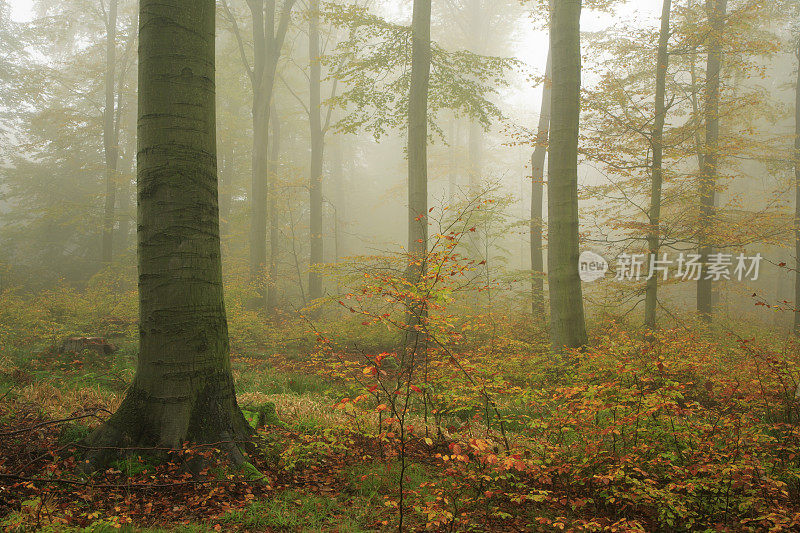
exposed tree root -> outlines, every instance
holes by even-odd
[[[247,462],[244,451],[251,451],[253,431],[238,406],[230,380],[222,379],[223,386],[207,386],[192,397],[176,398],[161,395],[157,397],[146,393],[134,383],[117,412],[102,426],[87,437],[85,444],[88,451],[80,469],[82,473],[89,474],[105,467],[108,463],[134,449],[141,450],[151,449],[156,452],[179,450],[188,442],[196,444],[213,446],[226,453],[233,464],[239,468]],[[186,462],[187,470],[196,474],[203,469],[202,457],[190,457]]]

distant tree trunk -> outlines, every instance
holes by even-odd
[[[548,198],[548,273],[550,300],[551,339],[554,349],[577,348],[587,343],[581,282],[579,275],[579,229],[577,163],[579,134],[581,70],[580,28],[581,0],[557,0],[552,9],[551,35],[552,73],[552,115],[550,128]]]
[[[453,115],[450,121],[450,133],[448,141],[449,158],[448,181],[448,202],[452,205],[455,201],[457,195],[458,179],[458,163],[457,151],[459,136],[459,122],[457,117]]]
[[[269,173],[268,156],[268,135],[271,105],[278,61],[288,28],[291,13],[295,0],[285,0],[276,27],[276,0],[247,0],[253,23],[253,65],[251,69],[245,51],[245,46],[234,15],[223,0],[223,7],[231,20],[235,37],[239,45],[241,59],[250,78],[253,94],[253,130],[252,175],[250,195],[250,233],[249,237],[250,253],[249,261],[251,279],[258,285],[264,284],[268,265],[267,248],[267,225],[268,221],[267,202]],[[260,288],[258,298],[249,303],[251,308],[268,308],[268,289]]]
[[[548,148],[551,115],[552,85],[552,59],[549,51],[542,88],[542,99],[537,134],[536,147],[532,156],[532,194],[531,199],[530,244],[532,272],[532,315],[534,319],[541,320],[545,317],[544,295],[543,222],[544,174],[545,161]]]
[[[660,250],[661,234],[660,228],[663,178],[663,138],[666,115],[666,81],[669,58],[668,48],[670,35],[671,0],[663,0],[661,26],[657,56],[656,77],[655,111],[654,124],[652,132],[652,142],[651,195],[650,201],[648,246],[650,256],[657,258]],[[656,328],[656,312],[658,297],[658,276],[653,272],[646,285],[645,312],[645,325],[650,328]]]
[[[794,331],[796,335],[800,336],[800,294],[800,41],[799,39],[797,52],[798,64],[798,76],[796,84],[795,142],[794,159],[796,199],[795,212],[795,250],[796,255],[795,274],[795,296]]]
[[[272,2],[273,11],[267,13],[265,18],[263,0],[246,0],[251,11],[253,27],[253,47],[254,61],[252,73],[253,105],[252,112],[253,122],[252,175],[250,197],[250,275],[259,287],[266,282],[264,278],[267,261],[267,228],[268,132],[270,116],[270,103],[272,87],[266,87],[269,56],[270,56],[267,34],[274,26],[274,2]],[[260,297],[250,303],[251,308],[266,307],[266,292],[262,287]]]
[[[118,250],[128,252],[131,247],[131,236],[135,228],[134,224],[135,214],[132,210],[133,190],[133,179],[136,169],[136,135],[130,132],[126,137],[126,149],[121,151],[118,158],[119,162],[125,161],[126,171],[122,176],[118,176],[120,190],[118,194],[116,218],[118,222],[117,234],[113,241]],[[122,70],[118,80],[116,120],[116,136],[119,144],[121,126],[123,119],[123,97],[127,80],[128,69],[134,65],[135,44],[138,36],[138,15],[131,17],[128,33],[128,40],[125,47]]]
[[[408,243],[408,249],[410,260],[407,276],[408,282],[414,285],[419,283],[427,271],[428,233],[427,143],[428,131],[427,114],[431,59],[431,0],[414,0],[412,30],[412,65],[408,112]],[[426,312],[423,302],[418,305],[412,305],[409,326],[416,326]]]
[[[267,312],[275,316],[278,299],[277,295],[278,291],[277,283],[278,275],[277,261],[280,252],[278,219],[277,212],[277,196],[280,163],[281,123],[274,106],[271,113],[272,140],[270,147],[271,152],[269,165],[270,169],[268,185],[268,202],[270,233],[269,239],[270,245],[269,254],[269,282],[267,288]]]
[[[220,215],[220,234],[223,239],[229,234],[230,220],[230,216],[232,204],[232,183],[234,159],[234,151],[232,147],[227,158],[223,156],[219,158],[219,193]]]
[[[705,141],[702,167],[700,177],[700,221],[698,235],[699,253],[702,259],[703,267],[700,278],[697,283],[697,310],[701,318],[706,322],[711,322],[713,314],[713,288],[711,280],[706,279],[706,266],[713,249],[709,234],[715,214],[716,185],[718,170],[720,80],[723,49],[723,36],[727,6],[727,0],[707,0],[706,7],[711,28],[709,38],[705,95]]]
[[[134,174],[136,166],[136,135],[128,135],[126,144],[125,155],[121,158],[125,163],[125,179],[121,181],[118,203],[118,215],[119,225],[115,241],[119,250],[128,251],[131,246],[131,234],[135,230],[134,221],[135,214],[132,207],[133,185],[132,177]]]
[[[699,83],[697,72],[697,50],[696,46],[690,54],[690,64],[691,86],[692,90],[691,94],[692,112],[692,117],[700,117],[700,105],[698,97]],[[695,146],[698,163],[698,169],[702,170],[704,165],[703,144],[703,135],[700,127],[695,128]]]
[[[92,448],[85,469],[95,470],[109,459],[109,450],[119,446],[161,446],[179,448],[184,442],[227,443],[249,438],[250,428],[237,404],[231,370],[221,271],[217,187],[215,120],[215,0],[140,0],[138,212],[139,254],[140,350],[136,374],[127,395],[116,413],[87,439]],[[223,444],[237,463],[244,460],[236,444]]]
[[[469,192],[470,200],[474,200],[480,196],[482,191],[483,171],[482,165],[484,136],[482,128],[480,124],[474,120],[470,120],[468,130],[468,140],[469,184],[468,188]],[[486,242],[488,242],[488,230],[485,226],[490,222],[488,220],[479,224],[478,230],[469,234],[468,238],[475,252],[474,259],[476,263],[484,262],[483,268],[486,272],[490,267],[488,257],[485,250]],[[486,231],[486,241],[483,237]]]
[[[474,198],[480,194],[483,177],[483,155],[484,133],[482,125],[475,119],[469,120],[468,137],[469,185],[470,195]],[[472,0],[469,4],[469,39],[470,47],[475,53],[482,54],[486,53],[489,22],[485,6],[485,0]],[[481,252],[482,244],[476,241],[476,249]],[[477,238],[477,231],[472,237]]]
[[[482,193],[485,179],[484,170],[484,154],[485,134],[483,125],[476,118],[468,118],[467,133],[468,191],[471,200],[477,199]],[[468,46],[475,54],[487,54],[489,35],[491,28],[491,20],[488,7],[492,2],[487,0],[472,0],[467,3],[468,14],[467,27]],[[475,253],[474,259],[476,263],[484,262],[483,267],[483,274],[487,277],[490,268],[489,233],[488,226],[491,220],[485,219],[477,223],[477,230],[469,234],[468,238]],[[490,299],[488,290],[477,293],[481,305]],[[486,311],[491,310],[487,306]]]
[[[131,243],[130,239],[132,223],[132,206],[131,197],[133,193],[130,180],[127,175],[125,179],[120,186],[118,205],[118,212],[119,226],[116,232],[117,236],[113,239],[116,243],[117,249],[124,252],[129,250]],[[130,168],[130,173],[134,173],[134,166],[131,161]]]
[[[343,227],[344,221],[347,215],[347,204],[346,200],[347,196],[346,185],[344,177],[344,169],[342,151],[342,143],[341,139],[334,146],[331,156],[332,179],[334,189],[335,213],[334,236],[335,234],[334,247],[334,251],[335,263],[338,263],[341,258],[345,248],[343,240]],[[337,276],[337,294],[339,289],[339,282]]]
[[[470,195],[474,197],[480,194],[483,175],[483,141],[484,137],[481,125],[474,120],[470,120],[468,135],[468,139],[469,181],[469,185]]]
[[[309,110],[310,114],[311,146],[310,180],[309,184],[310,196],[310,259],[309,282],[309,296],[312,301],[323,296],[322,277],[318,271],[324,260],[323,237],[323,193],[322,189],[324,146],[324,136],[320,114],[321,102],[321,74],[320,51],[319,22],[319,0],[309,0],[309,47],[310,73],[309,77],[310,99]]]
[[[119,137],[116,125],[116,45],[118,0],[109,0],[106,22],[106,33],[105,105],[103,116],[103,136],[106,170],[106,187],[102,244],[102,263],[111,264],[113,257],[113,241],[117,184],[117,171],[119,152]]]

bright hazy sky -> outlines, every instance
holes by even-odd
[[[619,10],[618,17],[625,19],[633,19],[641,22],[646,21],[651,24],[655,23],[660,13],[662,0],[629,0],[627,5]],[[532,66],[543,64],[546,57],[546,36],[541,32],[532,32],[529,42],[519,42],[517,54],[518,58]],[[592,31],[602,29],[615,21],[612,17],[605,15],[599,16],[595,13],[584,10],[582,25],[585,30]],[[29,20],[32,16],[32,0],[8,0],[11,6],[13,18],[18,21]]]
[[[616,17],[600,14],[585,10],[582,21],[582,29],[589,31],[596,31],[607,27],[617,20],[628,21],[632,24],[643,25],[656,25],[661,11],[662,0],[628,0],[627,4],[619,9]],[[546,32],[532,30],[527,38],[519,38],[515,45],[515,56],[535,72],[541,72],[544,67],[548,46]],[[515,92],[505,95],[508,99],[507,103],[518,109],[538,109],[538,105],[530,105],[538,100],[538,87],[517,87]],[[33,0],[7,0],[11,6],[13,19],[19,21],[29,20],[33,15],[32,10]],[[524,29],[518,35],[525,35]]]
[[[12,19],[19,21],[24,21],[29,19],[32,15],[32,0],[8,0],[11,6],[12,14]]]

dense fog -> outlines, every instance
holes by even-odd
[[[0,0],[0,528],[91,527],[90,516],[108,526],[175,527],[179,523],[229,530],[368,531],[790,531],[800,524],[800,155],[800,2],[784,0]],[[123,481],[172,488],[160,518],[137,497],[122,496]],[[207,476],[224,480],[224,506],[205,512],[214,493]],[[98,513],[72,511],[78,499],[98,502]],[[146,470],[140,450],[165,452]],[[60,481],[36,477],[43,467]]]

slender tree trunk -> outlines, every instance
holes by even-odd
[[[650,201],[648,246],[650,256],[657,258],[660,250],[661,234],[660,228],[663,179],[663,139],[666,116],[666,81],[669,58],[668,48],[670,35],[671,0],[663,0],[661,26],[657,56],[656,75],[655,116],[652,137],[651,197]],[[658,297],[658,276],[652,272],[646,283],[645,314],[645,325],[653,329],[656,325],[656,312]]]
[[[127,445],[180,447],[185,441],[230,443],[250,437],[250,429],[237,404],[230,364],[227,325],[223,297],[217,191],[215,101],[215,0],[140,0],[139,118],[138,123],[138,206],[140,333],[140,352],[135,378],[122,404],[108,422],[87,439],[93,448],[85,468],[90,470],[101,466],[108,458],[108,448]],[[236,444],[225,444],[236,461],[244,460]]]
[[[277,213],[277,196],[280,162],[281,128],[280,118],[273,106],[271,114],[272,140],[270,147],[270,169],[268,187],[268,204],[270,233],[269,238],[269,282],[267,288],[267,309],[268,313],[275,315],[277,309],[278,295],[277,281],[278,277],[278,269],[277,262],[280,251],[280,236]]]
[[[800,336],[800,298],[800,41],[798,41],[797,57],[798,59],[798,70],[796,86],[795,143],[794,157],[795,179],[796,198],[795,213],[795,252],[796,256],[795,273],[795,298],[794,331],[796,335]]]
[[[692,112],[692,117],[700,117],[700,105],[698,96],[699,88],[699,82],[697,74],[697,49],[695,48],[690,55],[690,69],[692,93],[691,92]],[[703,142],[703,134],[698,126],[695,133],[695,146],[698,163],[698,168],[700,171],[704,167]]]
[[[412,61],[411,83],[409,101],[408,164],[409,209],[408,214],[408,249],[414,261],[420,263],[409,271],[411,276],[409,281],[417,283],[426,270],[426,263],[428,232],[427,145],[428,126],[427,121],[427,110],[431,57],[430,30],[431,8],[431,0],[414,0],[413,16]]]
[[[127,134],[126,139],[126,149],[120,151],[118,159],[120,164],[124,159],[126,172],[118,177],[120,190],[118,194],[118,205],[115,217],[118,221],[117,234],[113,241],[118,250],[128,252],[131,246],[131,232],[135,231],[134,222],[135,215],[132,210],[133,190],[133,185],[136,168],[136,134]],[[118,81],[116,120],[116,137],[119,144],[121,125],[124,119],[123,112],[123,97],[127,80],[128,69],[134,64],[135,45],[138,35],[138,15],[131,18],[122,66]]]
[[[577,168],[580,112],[581,64],[580,31],[581,0],[559,0],[554,3],[552,12],[551,35],[552,73],[552,115],[550,128],[548,198],[548,271],[551,317],[551,338],[554,349],[577,348],[587,344],[581,281],[579,275],[579,245],[578,180]]]
[[[342,152],[342,139],[339,139],[332,151],[331,163],[335,202],[334,238],[334,262],[338,264],[344,252],[343,231],[343,226],[347,211],[346,199],[347,195],[346,186],[344,176],[344,170]],[[337,295],[341,295],[341,285],[339,275],[336,278],[336,285]]]
[[[459,134],[459,124],[458,117],[454,114],[450,119],[449,152],[448,187],[448,201],[450,205],[454,204],[457,195],[458,179],[458,174],[457,153]]]
[[[477,120],[471,119],[469,123],[468,135],[469,185],[470,195],[474,198],[480,194],[483,177],[483,155],[484,133],[482,126]],[[486,52],[489,21],[484,3],[485,0],[472,0],[469,5],[469,30],[471,47],[475,53],[482,54]],[[476,249],[482,255],[482,244],[476,241]],[[477,231],[472,237],[477,237]]]
[[[468,145],[469,174],[469,195],[471,200],[478,198],[481,194],[483,177],[482,158],[482,153],[484,137],[481,125],[475,119],[469,122],[467,146]],[[490,267],[488,254],[486,255],[485,250],[488,234],[487,227],[490,220],[484,220],[478,226],[477,231],[469,233],[468,238],[475,252],[473,259],[477,263],[483,262],[483,270],[487,272]],[[483,297],[477,300],[482,303]],[[486,233],[486,239],[484,239],[484,233]]]
[[[321,102],[321,74],[320,51],[319,22],[319,0],[309,0],[309,46],[310,74],[309,78],[310,98],[309,110],[310,114],[311,152],[310,179],[309,187],[310,193],[310,258],[309,281],[309,296],[312,301],[323,296],[323,288],[322,279],[319,270],[324,261],[323,236],[323,193],[322,189],[324,146],[324,136],[320,114]]]
[[[552,103],[552,61],[551,54],[549,51],[542,89],[542,99],[537,134],[536,147],[532,156],[532,184],[530,234],[530,245],[532,272],[532,315],[535,320],[542,320],[545,316],[544,284],[543,225],[544,171],[545,161],[548,148]]]
[[[220,234],[223,239],[229,235],[231,207],[232,207],[232,188],[233,170],[235,155],[233,147],[227,157],[220,157],[219,172],[219,193],[220,215]]]
[[[705,94],[705,140],[702,169],[700,176],[700,220],[698,236],[699,252],[704,266],[697,284],[697,311],[704,321],[711,322],[713,314],[713,288],[712,281],[706,278],[706,268],[709,256],[714,252],[709,233],[712,227],[715,214],[715,200],[718,169],[720,80],[722,64],[723,44],[723,36],[727,6],[727,0],[707,0],[706,7],[711,28],[711,33],[709,37]]]
[[[468,118],[467,133],[468,191],[471,200],[477,199],[482,193],[485,179],[484,172],[484,155],[485,133],[482,125],[476,118]],[[488,39],[491,28],[491,19],[488,12],[491,1],[483,0],[471,0],[468,4],[469,16],[467,26],[470,49],[475,53],[484,55],[487,51]],[[486,276],[491,266],[488,250],[489,232],[487,227],[491,221],[487,218],[478,222],[476,231],[469,233],[468,239],[475,253],[474,259],[476,263],[481,263]],[[483,306],[484,300],[488,300],[489,291],[477,292],[477,304]],[[481,203],[476,205],[480,209]]]
[[[270,113],[269,99],[271,95],[265,86],[265,81],[269,51],[266,25],[272,26],[274,22],[274,12],[268,12],[265,18],[263,0],[247,0],[251,12],[253,27],[253,47],[254,61],[252,73],[253,105],[252,111],[253,123],[252,173],[250,196],[250,273],[258,288],[261,296],[250,304],[253,309],[266,304],[266,292],[263,287],[267,260],[267,209],[268,133]]]
[[[471,196],[476,197],[481,191],[481,184],[483,177],[483,131],[481,125],[474,120],[471,120],[469,125],[468,138],[468,148],[469,154],[468,156],[470,168],[469,173],[469,188]]]
[[[111,264],[113,257],[113,241],[117,184],[117,171],[119,152],[119,138],[115,120],[116,116],[116,44],[118,0],[110,0],[106,22],[107,37],[106,42],[105,98],[103,135],[106,169],[106,187],[102,244],[102,263]]]
[[[132,208],[131,203],[132,187],[126,175],[125,181],[120,186],[118,205],[118,214],[119,224],[114,241],[118,250],[125,253],[129,248],[130,242]],[[133,165],[131,165],[131,172],[133,172]]]
[[[132,177],[136,169],[136,135],[129,135],[124,161],[126,161],[126,174],[124,179],[121,184],[118,205],[118,215],[119,221],[118,236],[116,239],[118,249],[127,252],[130,248],[132,244],[131,239],[131,234],[134,228],[134,218],[135,214],[132,207],[133,183]]]
[[[332,152],[332,167],[333,179],[335,191],[334,191],[337,225],[336,240],[336,256],[337,263],[345,249],[342,232],[344,222],[347,218],[348,208],[347,202],[348,192],[348,183],[345,177],[345,171],[343,159],[343,141],[341,137],[335,145],[335,149]]]
[[[431,57],[431,0],[414,0],[412,30],[412,66],[408,113],[408,249],[410,263],[406,274],[409,283],[416,286],[421,282],[427,271],[428,235],[428,175],[427,148],[428,126],[427,118]],[[419,326],[427,311],[425,302],[413,302],[410,309],[408,323],[411,328]],[[416,347],[421,338],[419,334],[412,333],[406,337],[406,346]]]

